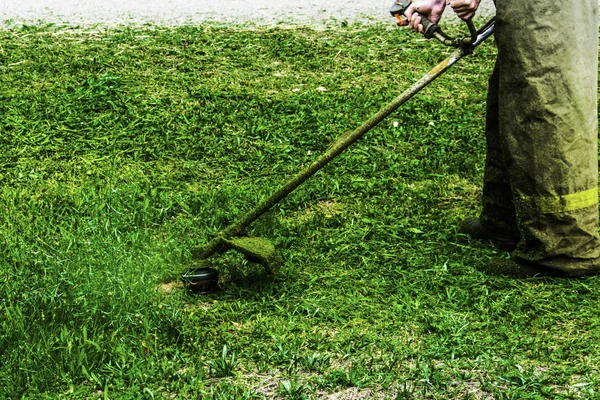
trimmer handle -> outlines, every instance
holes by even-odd
[[[406,10],[412,2],[412,0],[395,0],[390,10],[391,15],[395,17],[397,21],[397,26],[404,26],[408,25],[408,21],[404,14]],[[428,39],[433,37],[435,31],[440,29],[438,25],[431,22],[430,20],[423,16],[421,16],[421,23],[424,29],[424,37]]]
[[[442,43],[448,46],[457,47],[469,46],[477,39],[477,32],[471,20],[470,19],[465,21],[469,30],[469,37],[459,38],[451,38],[446,35],[439,26],[423,16],[421,16],[421,24],[423,25],[424,37],[428,39],[434,37]],[[389,12],[396,18],[398,26],[405,26],[409,24],[404,14],[407,8],[409,7],[413,0],[395,0]]]

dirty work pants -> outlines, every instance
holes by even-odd
[[[598,0],[580,0],[568,3],[545,0],[496,0],[497,15],[495,36],[498,48],[496,65],[489,85],[486,128],[487,154],[485,170],[482,223],[490,229],[520,238],[519,246],[513,254],[514,259],[529,261],[570,273],[600,268],[600,241],[598,235],[597,77],[598,65]]]

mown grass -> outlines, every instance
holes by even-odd
[[[496,52],[491,42],[484,45],[294,193],[276,209],[254,224],[251,233],[274,240],[286,260],[279,274],[268,277],[261,268],[231,254],[219,264],[222,291],[210,296],[194,296],[169,283],[194,264],[190,253],[326,148],[335,136],[358,125],[447,55],[448,50],[404,31],[382,26],[348,26],[326,30],[205,26],[168,28],[153,26],[92,31],[43,26],[0,30],[0,398],[236,398],[478,398],[518,399],[599,397],[599,278],[513,280],[483,275],[474,267],[507,255],[455,233],[460,219],[477,214],[484,154],[483,129],[485,86]]]

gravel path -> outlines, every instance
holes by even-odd
[[[0,0],[0,26],[18,26],[24,24],[55,23],[88,27],[93,26],[138,25],[147,23],[165,25],[195,24],[209,21],[220,23],[250,23],[254,25],[306,25],[318,27],[324,27],[338,24],[342,21],[355,22],[394,22],[388,12],[392,0],[295,0],[112,0]],[[489,15],[493,13],[493,5],[491,0],[483,0],[480,14]],[[447,18],[454,22],[456,18]]]

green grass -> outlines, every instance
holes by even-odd
[[[485,44],[286,199],[281,205],[254,224],[250,233],[274,240],[286,261],[275,277],[235,255],[227,255],[219,265],[222,291],[210,296],[195,296],[168,284],[195,264],[190,252],[250,208],[326,148],[337,135],[354,128],[445,57],[450,50],[405,31],[383,26],[346,26],[330,30],[249,28],[206,26],[168,28],[154,26],[93,31],[44,26],[0,30],[0,398],[133,399],[169,398],[264,399],[338,398],[523,399],[600,398],[600,287],[598,278],[513,280],[483,275],[475,267],[505,254],[455,233],[461,219],[478,213],[484,153],[483,127],[485,90],[495,53],[492,43]]]

